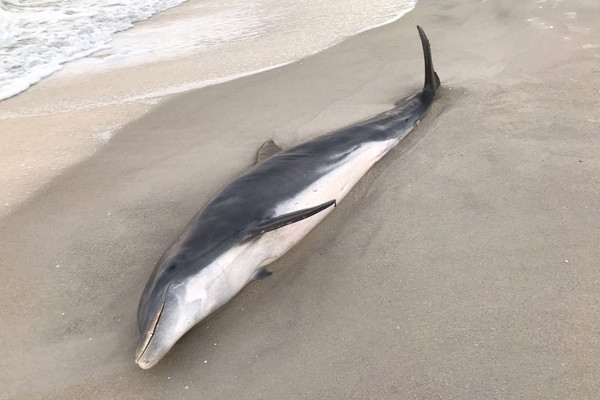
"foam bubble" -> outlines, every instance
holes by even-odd
[[[24,90],[41,79],[60,69],[64,63],[86,56],[102,48],[112,37],[113,33],[133,27],[133,22],[145,19],[156,13],[180,4],[185,0],[72,0],[52,1],[4,0],[0,4],[1,8],[0,13],[0,99],[8,98]]]
[[[371,2],[356,0],[347,1],[342,9],[337,5],[314,0],[300,3],[269,0],[199,0],[158,16],[144,24],[113,37],[115,33],[132,27],[134,22],[146,19],[155,14],[184,2],[186,0],[59,0],[55,1],[25,0],[0,0],[0,72],[0,100],[16,95],[45,77],[61,69],[66,62],[84,58],[70,67],[71,72],[88,72],[92,70],[117,68],[137,64],[153,62],[189,54],[206,54],[208,64],[218,64],[219,60],[209,51],[241,40],[248,44],[247,48],[254,48],[250,41],[268,38],[279,44],[280,51],[276,58],[248,65],[241,70],[233,65],[223,65],[221,76],[208,76],[199,81],[194,77],[184,84],[160,88],[156,91],[173,93],[193,87],[201,87],[288,63],[326,48],[353,34],[396,20],[414,8],[417,0],[378,0]],[[142,98],[152,98],[154,94]]]

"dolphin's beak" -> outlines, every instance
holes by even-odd
[[[164,308],[166,300],[167,292],[170,286],[165,290],[163,297],[162,303],[153,320],[144,334],[140,341],[136,350],[135,361],[142,369],[148,369],[152,367],[158,360],[154,362],[150,360],[143,360],[142,358],[152,339],[154,335]]]

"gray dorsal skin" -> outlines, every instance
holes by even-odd
[[[282,150],[272,139],[268,140],[261,146],[257,152],[255,164],[258,164],[266,160],[272,156],[282,151]]]
[[[325,217],[369,168],[413,129],[430,108],[440,83],[432,63],[429,43],[422,29],[418,27],[425,60],[425,82],[422,90],[400,102],[392,109],[363,122],[314,139],[284,151],[275,151],[279,148],[271,140],[264,144],[257,158],[258,164],[228,185],[193,218],[181,234],[160,258],[145,287],[138,307],[138,323],[142,337],[136,353],[136,362],[145,370],[156,364],[185,332],[228,301],[250,281],[270,274],[263,267],[283,255]]]

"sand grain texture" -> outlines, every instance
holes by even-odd
[[[0,220],[0,299],[3,305],[0,338],[0,398],[10,399],[209,399],[454,398],[558,398],[595,399],[600,398],[600,274],[599,270],[600,104],[599,29],[600,9],[596,1],[464,2],[421,0],[414,11],[396,23],[358,35],[322,53],[283,68],[174,97],[123,128],[95,155],[61,174],[31,200]],[[422,81],[422,59],[415,24],[423,25],[432,43],[434,62],[443,84],[436,103],[418,128],[365,176],[340,206],[298,246],[272,266],[272,277],[249,285],[233,301],[188,333],[155,368],[142,372],[132,360],[138,337],[135,315],[138,299],[155,261],[193,215],[216,191],[251,165],[257,148],[271,137],[285,148],[376,114],[418,89]]]

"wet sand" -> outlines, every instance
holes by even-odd
[[[90,56],[67,64],[62,69],[25,92],[0,102],[0,131],[2,135],[0,181],[0,217],[13,211],[66,169],[88,158],[100,148],[123,126],[147,113],[157,104],[176,94],[232,80],[288,64],[327,48],[365,29],[399,17],[413,8],[413,0],[345,0],[343,10],[333,2],[310,1],[292,4],[278,0],[229,0],[225,1],[191,0],[138,23],[132,29],[117,33],[108,46]]]
[[[62,173],[27,202],[0,219],[0,272],[2,309],[0,335],[0,397],[9,399],[386,398],[562,398],[597,399],[600,395],[600,298],[599,245],[600,143],[599,6],[593,0],[564,2],[456,2],[421,0],[415,10],[396,23],[368,31],[301,62],[236,81],[175,96],[124,127],[94,155]],[[365,176],[339,207],[301,243],[272,266],[273,276],[247,286],[233,301],[188,333],[155,368],[143,372],[132,361],[139,336],[135,316],[138,299],[155,261],[193,215],[221,187],[251,166],[257,148],[269,138],[286,147],[372,116],[418,89],[422,81],[422,57],[415,24],[423,25],[432,43],[434,62],[443,84],[436,103],[417,129]]]

